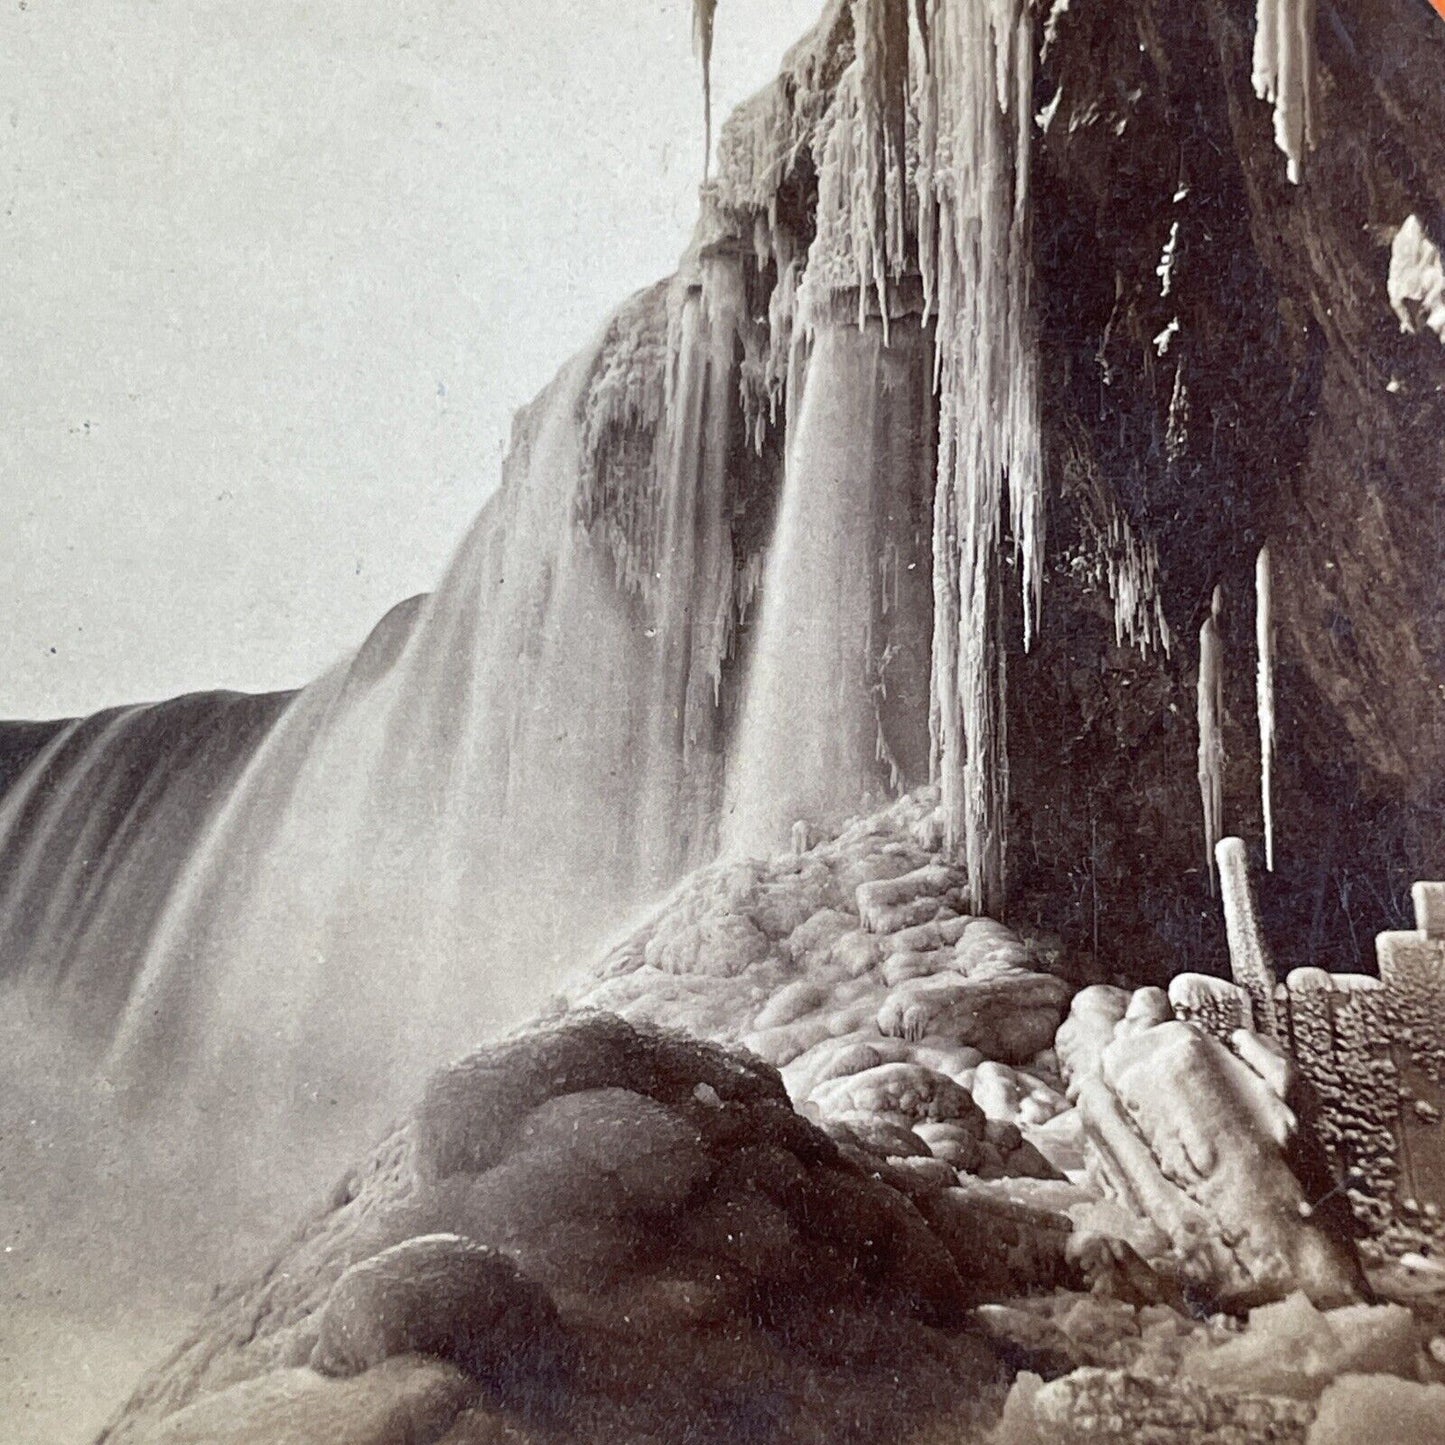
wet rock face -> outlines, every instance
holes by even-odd
[[[1206,963],[1220,937],[1198,854],[1193,715],[1196,639],[1216,582],[1225,592],[1227,830],[1259,837],[1258,740],[1253,737],[1253,556],[1266,539],[1275,557],[1279,661],[1278,869],[1261,904],[1289,967],[1331,958],[1347,969],[1368,966],[1366,896],[1402,901],[1410,879],[1439,861],[1438,833],[1427,822],[1445,779],[1438,686],[1444,676],[1438,479],[1445,464],[1445,349],[1427,325],[1407,334],[1390,302],[1391,235],[1414,214],[1437,243],[1445,238],[1445,104],[1439,84],[1445,33],[1427,6],[1384,0],[1318,17],[1319,143],[1293,186],[1273,138],[1271,110],[1251,90],[1252,5],[1129,2],[1052,16],[1038,92],[1051,117],[1035,146],[1035,241],[1054,561],[1034,656],[1009,656],[1011,791],[1025,848],[1013,850],[1014,905],[1145,982]],[[1121,547],[1114,521],[1157,546],[1161,604],[1177,645],[1171,658],[1118,644],[1105,578]]]
[[[765,1437],[812,1438],[821,1399],[836,1401],[829,1439],[881,1438],[885,1418],[942,1395],[965,1405],[996,1376],[992,1356],[958,1330],[970,1294],[960,1264],[914,1203],[938,1183],[896,1188],[879,1156],[841,1146],[792,1110],[778,1074],[755,1059],[599,1014],[572,1015],[462,1060],[433,1079],[415,1115],[255,1279],[228,1292],[171,1360],[146,1383],[103,1438],[109,1443],[200,1439],[223,1418],[225,1440],[436,1439],[454,1425],[469,1440],[508,1420],[522,1439],[628,1439],[685,1421],[692,1440],[745,1439],[759,1407],[770,1421]],[[935,1114],[977,1115],[969,1096],[952,1084],[929,1092]]]

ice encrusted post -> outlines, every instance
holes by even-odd
[[[1250,877],[1245,844],[1237,837],[1220,839],[1215,849],[1233,979],[1248,995],[1253,1009],[1256,1030],[1272,1038],[1280,1037],[1276,997],[1276,976],[1265,945]]]

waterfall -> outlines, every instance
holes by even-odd
[[[850,319],[819,326],[813,340],[789,444],[780,513],[763,580],[763,609],[724,811],[723,838],[728,851],[765,854],[783,847],[798,820],[822,829],[926,776],[928,763],[929,521],[932,468],[929,334],[916,323],[895,322],[887,345],[877,316],[861,329]]]
[[[753,447],[736,378],[749,308],[740,257],[691,255],[676,280],[639,295],[518,419],[501,490],[483,510],[434,593],[397,609],[354,656],[293,696],[208,696],[115,711],[56,730],[0,800],[0,985],[9,1001],[66,1018],[78,1060],[122,1100],[140,1128],[179,1138],[226,1137],[235,1170],[226,1187],[259,1199],[293,1173],[314,1188],[401,1107],[427,1072],[537,1007],[623,917],[715,851],[725,752],[737,705],[739,630],[775,505],[774,457]]]

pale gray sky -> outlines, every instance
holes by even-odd
[[[204,687],[268,688],[304,682],[354,643],[392,602],[433,584],[459,535],[494,485],[511,412],[540,388],[625,294],[671,270],[692,226],[702,159],[701,103],[688,0],[6,0],[0,17],[0,547],[7,608],[0,634],[0,717],[55,715]],[[780,54],[818,14],[820,0],[728,0],[719,9],[714,83],[719,116],[773,75]]]

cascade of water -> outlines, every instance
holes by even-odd
[[[818,327],[789,445],[781,508],[763,582],[764,604],[723,816],[723,845],[731,852],[766,853],[785,844],[796,821],[825,828],[856,812],[862,803],[926,776],[929,612],[928,515],[932,476],[928,333],[896,325],[887,345],[877,317],[861,330],[850,319]]]

